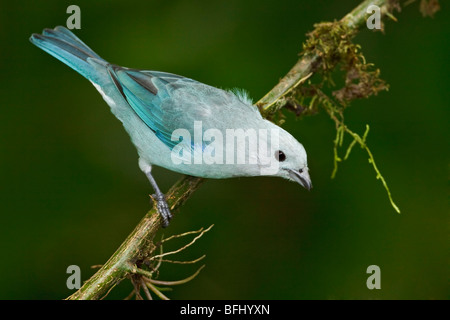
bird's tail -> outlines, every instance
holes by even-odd
[[[64,27],[58,26],[53,29],[46,29],[40,34],[32,34],[30,41],[37,46],[48,53],[66,64],[92,82],[98,83],[100,75],[96,67],[99,63],[103,65],[107,62],[98,55],[70,31]]]

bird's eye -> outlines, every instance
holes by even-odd
[[[303,173],[303,169],[301,169],[300,168],[299,173]]]
[[[275,158],[280,162],[282,162],[286,160],[286,155],[280,150],[279,150],[275,152]]]

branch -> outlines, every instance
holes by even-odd
[[[100,299],[107,295],[111,289],[132,272],[129,265],[134,265],[148,258],[155,248],[153,241],[155,234],[161,227],[161,219],[154,206],[138,224],[134,230],[104,265],[76,292],[66,299]],[[280,80],[278,84],[256,103],[264,117],[269,118],[276,112],[287,105],[286,95],[302,84],[321,68],[324,61],[321,56],[314,53],[304,54],[287,74]],[[204,179],[190,176],[185,176],[172,186],[166,195],[168,204],[172,212],[181,206],[201,185]],[[389,14],[392,5],[397,2],[391,0],[365,0],[339,22],[355,33],[366,22],[366,8],[370,5],[380,6],[382,15]],[[147,284],[152,290],[152,283]]]
[[[154,250],[155,246],[152,241],[156,233],[161,228],[161,219],[154,206],[144,217],[139,223],[134,230],[104,265],[76,292],[67,299],[73,300],[83,300],[100,299],[105,295],[131,272],[129,266],[145,259]],[[168,204],[172,212],[182,205],[200,185],[203,181],[203,179],[185,176],[174,185],[166,195]]]
[[[321,68],[322,57],[313,53],[305,53],[284,77],[279,82],[275,87],[256,103],[264,117],[268,117],[286,105],[285,96],[298,86],[303,83]],[[362,26],[365,24],[367,15],[365,10],[371,5],[376,5],[380,7],[382,15],[390,11],[389,6],[392,1],[386,0],[366,0],[339,21],[351,30],[355,32]]]

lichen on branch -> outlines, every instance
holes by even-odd
[[[292,89],[283,97],[286,108],[292,111],[298,116],[303,116],[317,113],[323,108],[334,122],[336,129],[336,137],[334,141],[334,168],[332,174],[333,179],[336,175],[339,162],[347,159],[353,147],[357,143],[367,152],[369,159],[376,173],[376,178],[381,180],[386,191],[393,208],[400,214],[398,206],[394,203],[386,181],[376,165],[372,154],[366,143],[369,125],[363,137],[348,128],[344,121],[344,112],[353,100],[368,98],[382,91],[388,90],[388,86],[384,80],[380,78],[380,71],[372,63],[368,63],[362,52],[360,45],[356,44],[352,41],[357,31],[341,21],[325,22],[314,25],[314,30],[307,34],[307,39],[303,46],[303,50],[300,55],[317,57],[311,73],[315,73],[314,77],[309,77],[303,84]],[[352,139],[343,158],[339,156],[338,150],[343,144],[345,134],[349,135]],[[285,120],[280,106],[277,113],[273,117],[279,124]],[[338,87],[334,79],[336,74],[342,77],[341,81],[342,85]]]

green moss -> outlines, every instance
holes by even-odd
[[[388,85],[380,77],[380,71],[372,63],[367,63],[360,46],[352,41],[356,33],[355,29],[351,29],[340,21],[317,23],[314,30],[308,34],[308,38],[303,47],[302,56],[315,56],[317,61],[312,71],[315,75],[304,83],[296,87],[283,97],[282,104],[298,116],[303,116],[317,113],[321,109],[326,111],[335,124],[336,128],[336,137],[334,141],[334,166],[331,177],[335,178],[338,168],[338,163],[348,159],[353,147],[357,144],[368,153],[369,160],[376,173],[376,178],[380,179],[387,193],[393,208],[400,213],[399,209],[393,200],[386,181],[377,167],[373,156],[366,142],[369,129],[368,124],[362,137],[347,127],[344,121],[344,111],[353,100],[366,98],[388,89]],[[339,154],[339,149],[343,147],[345,134],[352,138],[347,148],[343,159]],[[342,86],[338,89],[333,77],[337,73],[342,74]],[[284,122],[284,117],[278,109],[274,117],[278,123]]]
[[[321,81],[317,84],[309,88],[304,87],[299,91],[301,97],[310,96],[315,95],[314,88],[322,88],[326,86],[334,89],[331,94],[341,108],[346,107],[352,100],[366,98],[388,89],[387,84],[380,77],[380,71],[372,63],[367,63],[360,46],[352,41],[356,31],[348,27],[339,21],[316,24],[314,30],[308,34],[308,38],[303,47],[302,55],[311,54],[316,55],[320,58],[315,71],[321,75]],[[335,85],[332,75],[339,69],[344,75],[344,85],[340,88],[335,89]],[[309,108],[311,110],[318,105],[310,105]]]

